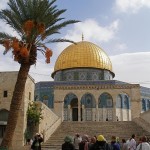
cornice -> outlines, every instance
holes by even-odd
[[[136,88],[140,88],[140,85],[138,84],[125,84],[121,85],[74,85],[76,86],[70,85],[55,85],[54,88],[56,90],[93,90],[108,89],[129,89]]]

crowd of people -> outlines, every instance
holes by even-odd
[[[119,140],[119,137],[113,136],[112,135],[111,140],[109,143],[106,138],[102,135],[101,135],[90,137],[87,135],[79,136],[81,135],[77,133],[73,138],[70,136],[66,136],[62,145],[62,150],[150,150],[150,142],[146,136],[144,136],[140,137],[137,141],[137,137],[133,134],[130,139],[127,140],[123,139]]]

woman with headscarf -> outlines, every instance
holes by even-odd
[[[96,144],[95,142],[92,146],[91,146],[89,150],[111,150],[110,146],[109,145],[106,141],[106,140],[103,135],[99,135],[97,138]]]
[[[70,136],[66,136],[64,140],[64,143],[62,145],[62,150],[75,150],[74,146],[72,142],[72,138]]]

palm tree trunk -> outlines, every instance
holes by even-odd
[[[12,141],[14,133],[16,127],[19,114],[21,104],[22,104],[24,89],[25,89],[25,85],[27,78],[30,67],[30,64],[26,63],[28,64],[21,64],[20,69],[18,73],[17,81],[15,87],[13,94],[12,100],[10,106],[10,111],[9,113],[7,125],[5,135],[2,141],[1,146],[2,147],[10,148],[12,145]]]

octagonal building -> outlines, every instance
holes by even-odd
[[[150,109],[150,92],[149,88],[142,87],[138,84],[130,84],[125,82],[114,80],[113,79],[115,75],[113,71],[112,64],[110,59],[103,49],[93,43],[85,41],[82,41],[75,44],[71,44],[71,45],[64,49],[57,59],[55,64],[53,73],[51,75],[54,81],[44,82],[37,82],[35,90],[36,100],[39,100],[43,102],[50,108],[60,117],[62,118],[62,121],[117,121],[129,121],[139,116],[141,112],[144,112]]]

